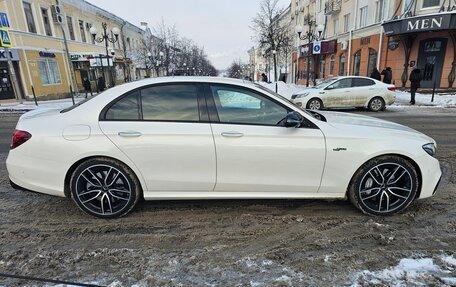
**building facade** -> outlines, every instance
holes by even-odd
[[[417,67],[423,71],[424,76],[422,84],[422,88],[452,88],[455,78],[456,53],[455,55],[456,5],[455,0],[292,0],[292,14],[296,25],[302,25],[308,29],[308,14],[316,25],[324,25],[322,45],[322,53],[318,55],[312,54],[312,43],[305,43],[297,38],[297,53],[293,53],[293,72],[296,82],[303,84],[307,74],[307,61],[310,60],[310,75],[318,79],[325,79],[340,75],[350,75],[369,76],[375,66],[381,71],[388,66],[392,69],[393,83],[398,87],[410,87],[408,77],[412,68]],[[323,54],[324,45],[328,46]]]
[[[13,44],[12,51],[15,70],[18,77],[21,93],[26,99],[31,98],[34,92],[39,99],[66,97],[73,90],[83,90],[82,80],[87,77],[91,82],[93,91],[97,91],[97,79],[103,77],[108,86],[113,82],[118,84],[132,79],[136,67],[131,58],[141,41],[142,33],[141,29],[106,11],[83,0],[13,0],[1,0],[0,5],[0,13],[4,14],[9,20],[9,28]],[[115,26],[121,31],[118,41],[108,45],[109,60],[107,59],[105,43],[97,43],[90,33],[90,28],[95,27],[98,31],[99,38],[103,30],[102,23],[106,23],[108,34]],[[65,32],[70,57],[67,57],[63,35]],[[14,99],[16,95],[0,95],[0,99]],[[0,70],[7,73],[4,62],[0,58]],[[57,4],[61,8],[60,19],[55,8]],[[2,75],[3,79],[9,80],[8,75]],[[111,32],[110,36],[115,38]]]

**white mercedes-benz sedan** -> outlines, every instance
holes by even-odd
[[[435,157],[436,143],[432,138],[405,126],[365,116],[331,112],[306,112],[279,95],[256,84],[232,79],[192,77],[150,79],[121,85],[65,110],[38,110],[25,114],[19,119],[6,163],[12,187],[63,197],[71,197],[84,212],[102,218],[112,218],[126,215],[142,197],[147,200],[193,199],[279,199],[324,198],[343,199],[348,197],[355,206],[365,213],[375,215],[390,215],[405,209],[412,201],[433,196],[441,176],[439,162]]]
[[[314,87],[303,89],[293,94],[291,99],[293,103],[305,109],[317,110],[333,108],[345,108],[349,107],[356,108],[366,108],[377,112],[385,109],[386,105],[392,105],[395,101],[395,86],[378,81],[371,78],[355,76],[346,76],[342,77],[338,77],[327,80]]]

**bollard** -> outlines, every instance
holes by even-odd
[[[74,93],[70,84],[70,92],[72,99],[73,105],[75,105]]]
[[[34,88],[33,84],[31,87],[33,96],[34,97],[35,105],[38,106],[37,100]]]
[[[433,88],[431,102],[434,102],[434,98],[436,86],[435,80],[433,83]]]
[[[275,87],[275,91],[277,94],[278,90],[278,84],[276,81]]]

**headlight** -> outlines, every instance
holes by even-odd
[[[301,98],[305,97],[309,95],[309,93],[304,93],[296,95],[295,99],[296,98]]]
[[[434,156],[435,156],[436,152],[436,147],[434,143],[431,143],[423,145],[423,147],[422,147],[429,155]]]

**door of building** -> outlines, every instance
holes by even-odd
[[[435,82],[436,88],[439,88],[441,79],[443,66],[445,57],[445,53],[447,44],[447,39],[443,38],[434,38],[420,41],[420,47],[418,59],[418,68],[421,69],[422,74],[423,78],[421,84],[421,88],[432,88]]]
[[[13,99],[15,99],[15,96],[8,69],[7,62],[0,62],[0,100]]]

